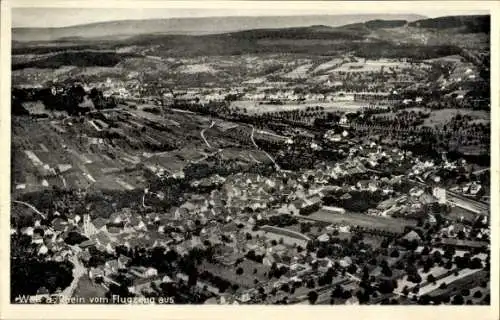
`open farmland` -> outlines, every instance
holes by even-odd
[[[206,73],[213,73],[217,71],[211,66],[206,64],[193,64],[191,65],[185,65],[179,68],[179,71],[183,73],[188,73],[192,74],[208,72]]]
[[[299,79],[304,78],[306,77],[309,70],[312,66],[312,64],[304,64],[306,65],[302,65],[291,71],[282,76],[285,78],[294,79]]]
[[[322,102],[324,101],[289,104],[275,105],[265,104],[261,104],[255,101],[234,101],[231,106],[234,108],[245,108],[249,114],[256,114],[268,112],[278,112],[282,111],[303,110],[307,109],[309,107],[323,107],[325,112],[332,111],[357,111],[357,110],[369,107],[368,103],[363,102],[345,101],[340,101]]]
[[[480,110],[468,110],[446,109],[440,110],[435,110],[431,112],[429,118],[425,119],[424,123],[423,125],[427,126],[431,126],[441,125],[445,123],[450,120],[453,116],[460,115],[466,115],[471,116],[473,120],[489,121],[490,117],[488,112]]]
[[[459,276],[450,275],[439,280],[434,284],[430,284],[421,288],[419,291],[420,295],[428,294],[432,296],[438,296],[447,292],[458,294],[460,289],[467,288],[467,287],[472,288],[476,286],[488,276],[487,272],[482,270],[472,269],[464,269],[459,271]],[[443,283],[447,284],[447,289],[440,289],[439,287]]]
[[[393,232],[402,233],[406,226],[415,226],[417,223],[410,220],[373,216],[353,213],[339,214],[324,210],[320,210],[310,215],[303,217],[304,219],[324,222],[341,225],[343,224],[353,226],[359,226],[364,228],[384,230]]]
[[[418,113],[429,114],[429,117],[424,119],[422,126],[434,127],[443,125],[450,121],[453,117],[458,115],[465,116],[469,116],[473,119],[468,122],[471,123],[490,123],[490,116],[488,112],[483,110],[457,109],[446,108],[446,109],[433,110],[429,108],[419,107],[413,107],[404,109],[405,112],[413,112]],[[375,116],[378,117],[386,117],[390,119],[394,119],[399,115],[396,113],[388,112],[386,113],[381,113]]]
[[[316,67],[313,71],[315,73],[326,71],[335,67],[343,63],[343,59],[339,58],[336,58],[324,63],[323,63]]]
[[[394,70],[400,70],[406,68],[410,68],[411,66],[409,63],[386,59],[372,60],[362,59],[358,58],[354,58],[355,61],[344,63],[331,71],[334,72],[380,72],[383,68],[385,71]]]
[[[238,285],[244,288],[251,288],[255,286],[254,280],[256,279],[260,282],[264,282],[268,279],[267,276],[267,271],[268,273],[270,268],[260,263],[259,263],[246,259],[237,266],[243,269],[243,273],[239,275],[236,274],[236,268],[232,267],[231,268],[223,266],[219,264],[213,264],[208,262],[204,262],[201,267],[202,272],[205,271],[209,272],[216,276],[220,277]],[[254,273],[255,269],[257,271]]]
[[[12,152],[16,165],[13,171],[13,193],[21,193],[44,190],[52,187],[75,189],[101,189],[129,191],[146,187],[148,183],[143,171],[164,172],[171,175],[182,172],[188,164],[205,162],[212,156],[216,156],[219,160],[234,161],[244,166],[270,162],[269,158],[250,143],[250,127],[243,128],[249,134],[244,139],[233,130],[240,130],[240,126],[234,123],[217,120],[216,125],[210,127],[212,120],[207,117],[186,112],[166,112],[159,110],[159,114],[148,112],[155,106],[143,105],[136,109],[117,109],[94,113],[88,118],[67,117],[57,120],[17,118],[13,120]]]
[[[23,164],[27,167],[17,170],[13,180],[16,190],[24,192],[35,191],[45,188],[57,187],[62,188],[86,188],[94,184],[105,186],[117,186],[117,189],[134,189],[143,186],[143,182],[138,176],[133,174],[135,166],[130,160],[130,155],[124,150],[120,150],[113,146],[111,140],[80,134],[84,132],[91,133],[86,122],[80,123],[76,122],[62,121],[57,123],[52,127],[48,121],[37,121],[21,119],[17,119],[12,122],[14,135],[12,142],[16,164]],[[124,174],[125,168],[131,172]]]

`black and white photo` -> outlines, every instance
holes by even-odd
[[[335,10],[335,2],[301,12],[277,5],[274,10],[222,8],[78,8],[12,7],[10,94],[10,304],[149,305],[291,305],[328,306],[351,305],[464,306],[491,305],[491,202],[497,191],[491,186],[492,106],[490,85],[491,15],[487,10],[461,10],[441,3],[442,11],[429,6],[385,13],[366,9]]]

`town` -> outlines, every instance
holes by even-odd
[[[60,70],[26,67],[13,69],[11,175],[11,302],[59,303],[248,304],[315,304],[490,305],[490,96],[483,90],[489,51],[452,51],[438,55],[379,58],[346,53],[328,56],[306,56],[302,54],[245,54],[228,56],[170,57],[147,56],[127,59],[106,71],[93,67]],[[16,61],[24,61],[20,52]]]

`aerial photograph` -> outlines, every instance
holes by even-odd
[[[13,7],[12,12],[11,45],[10,304],[297,305],[490,305],[490,124],[490,13],[475,12],[386,13],[317,11],[239,11],[208,9],[130,9]]]

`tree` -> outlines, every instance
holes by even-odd
[[[398,249],[394,249],[391,253],[390,256],[394,258],[398,258],[399,256],[399,251]]]
[[[427,282],[431,283],[435,283],[436,279],[435,278],[432,274],[429,274],[427,277]]]
[[[349,290],[344,290],[342,293],[342,298],[346,300],[351,298],[352,296],[352,292]]]
[[[331,296],[333,298],[340,298],[342,296],[343,292],[344,291],[340,285],[336,285],[335,289],[333,291],[332,289]]]
[[[461,290],[460,293],[462,296],[469,296],[470,294],[470,290],[467,288],[465,288]]]
[[[452,261],[450,260],[449,260],[445,263],[444,268],[448,270],[452,269],[453,265]]]
[[[455,248],[451,247],[447,247],[445,250],[444,255],[444,257],[448,259],[452,259],[455,254]]]
[[[430,297],[427,295],[423,295],[419,298],[418,302],[419,304],[424,305],[428,305],[430,302]]]
[[[308,298],[309,302],[311,305],[315,304],[318,298],[318,293],[315,291],[310,291],[308,294]]]
[[[350,265],[347,268],[347,272],[349,272],[351,274],[355,274],[357,270],[357,267],[354,263]]]
[[[425,246],[422,251],[421,254],[424,255],[429,255],[430,251],[429,247],[427,246]]]
[[[243,272],[243,268],[239,267],[238,269],[237,267],[236,274],[238,275],[242,275],[244,271]]]
[[[290,288],[288,284],[286,283],[282,285],[281,289],[282,291],[287,293],[290,292]]]
[[[360,304],[365,304],[369,303],[370,299],[370,296],[367,290],[359,290],[356,294],[357,297]]]
[[[438,263],[442,261],[442,256],[440,251],[438,250],[437,250],[433,252],[432,255],[434,262]]]
[[[380,283],[379,287],[379,291],[384,294],[391,293],[393,292],[394,288],[392,281],[388,280],[384,280]]]
[[[194,266],[192,270],[189,274],[188,281],[188,286],[191,287],[195,285],[196,285],[198,277],[198,273],[196,268]]]
[[[450,296],[446,294],[441,296],[441,301],[444,303],[449,303],[451,300]]]
[[[387,277],[391,277],[393,274],[392,270],[390,268],[387,264],[384,264],[382,268],[382,274]]]
[[[313,280],[312,278],[308,280],[306,286],[307,288],[311,289],[315,287],[316,285],[315,280],[314,282],[314,278]]]
[[[404,296],[408,296],[409,292],[409,290],[408,286],[405,286],[402,291],[402,293]]]
[[[488,304],[489,305],[491,300],[490,300],[491,298],[489,293],[487,294],[486,294],[482,301],[484,304]]]
[[[412,274],[408,275],[408,281],[415,283],[419,284],[422,280],[421,276],[417,273]]]
[[[382,241],[380,246],[382,247],[380,248],[388,248],[388,247],[390,243],[390,241],[386,238],[385,237]]]
[[[471,259],[470,263],[469,264],[469,268],[472,269],[478,269],[482,268],[482,264],[480,259],[476,257],[476,258]]]
[[[465,301],[464,300],[463,296],[459,294],[454,296],[451,302],[452,305],[463,305]]]

